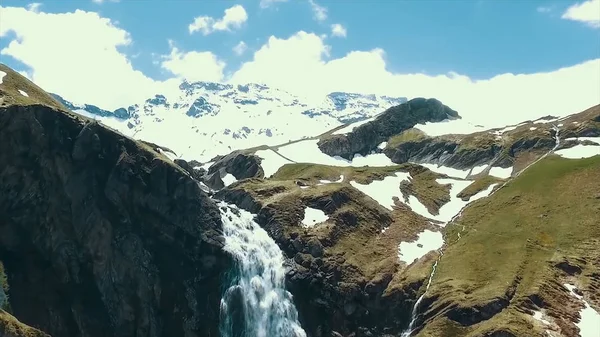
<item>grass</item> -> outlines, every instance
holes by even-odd
[[[366,184],[376,180],[380,180],[397,172],[409,170],[413,165],[409,164],[387,166],[383,167],[344,167],[332,166],[308,163],[296,163],[292,164],[287,164],[283,166],[275,173],[271,179],[276,180],[293,180],[297,179],[315,182],[319,180],[324,180],[337,181],[343,174],[345,181],[353,180],[362,184]]]
[[[513,302],[517,303],[527,296],[536,292],[540,285],[554,277],[546,266],[558,256],[576,255],[582,245],[594,247],[592,243],[600,239],[600,201],[596,198],[600,192],[600,156],[578,160],[563,159],[557,156],[549,156],[532,167],[489,198],[480,200],[465,210],[461,219],[447,228],[446,241],[450,243],[445,251],[428,296],[439,296],[438,302],[450,301],[465,306],[485,303],[493,298],[503,296],[510,284],[520,276]],[[483,325],[500,327],[509,325],[505,319],[517,307],[510,305],[508,311],[495,316]],[[588,263],[593,272],[600,272],[600,266]],[[462,231],[460,240],[456,240],[459,231]],[[437,319],[448,321],[441,316]]]
[[[416,141],[426,139],[429,137],[421,130],[415,128],[411,128],[397,135],[393,136],[388,139],[388,143],[386,147],[392,148],[396,147],[401,144],[410,141]]]
[[[50,336],[38,330],[28,326],[24,324],[19,321],[14,317],[8,313],[0,309],[0,335],[3,336],[26,337],[50,337]]]
[[[496,177],[487,175],[481,178],[477,179],[463,190],[458,193],[457,196],[458,197],[465,201],[469,200],[472,196],[486,189],[491,185],[500,183],[504,181],[504,180]]]
[[[445,204],[451,200],[450,193],[450,185],[448,184],[442,185],[435,180],[441,178],[441,175],[424,168],[415,165],[410,171],[412,179],[408,182],[401,183],[400,188],[401,192],[407,201],[409,195],[415,196],[428,210],[431,214],[435,215],[439,214],[439,209]]]
[[[390,212],[366,195],[346,183],[353,180],[365,183],[391,175],[400,170],[410,171],[419,168],[427,172],[431,171],[415,165],[402,165],[386,167],[339,167],[311,164],[288,164],[281,168],[271,179],[265,180],[259,179],[247,180],[232,188],[247,191],[265,206],[269,205],[277,210],[278,216],[301,220],[304,207],[319,200],[343,200],[342,204],[335,207],[334,213],[327,213],[330,220],[313,228],[305,229],[294,221],[280,221],[286,226],[282,229],[288,235],[298,235],[304,238],[316,237],[324,243],[328,256],[343,256],[347,265],[353,266],[358,273],[346,276],[351,279],[363,277],[367,280],[376,279],[386,273],[392,274],[399,273],[406,269],[406,265],[399,263],[397,255],[399,242],[415,240],[420,232],[427,228],[432,229],[432,225],[424,218],[414,213],[401,203],[397,204],[397,211]],[[319,185],[314,185],[303,190],[293,182],[300,177],[309,181],[320,179],[337,180],[342,173],[345,178],[345,183],[334,183]],[[427,264],[419,275],[425,277],[425,270],[431,267],[426,260]],[[355,223],[348,223],[348,216],[355,218]],[[384,227],[388,227],[384,235],[380,232]],[[406,281],[406,277],[402,277],[398,280]]]
[[[69,111],[62,104],[57,101],[42,89],[26,78],[5,65],[0,63],[0,71],[7,73],[3,78],[3,82],[0,86],[0,107],[4,107],[12,105],[23,105],[23,106],[40,104],[64,111]],[[27,93],[28,97],[21,94],[18,90],[21,90]]]

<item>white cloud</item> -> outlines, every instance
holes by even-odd
[[[289,0],[260,0],[260,7],[263,8],[267,8],[276,3],[282,2],[286,2]]]
[[[331,27],[332,36],[342,37],[346,37],[347,35],[347,31],[345,27],[343,25],[339,24],[332,24]]]
[[[309,0],[309,3],[313,12],[313,13],[315,20],[319,21],[323,21],[327,19],[327,8],[323,7],[318,4],[313,0]]]
[[[600,28],[600,0],[591,0],[573,5],[566,10],[562,15],[562,19],[564,19],[582,22],[594,28]]]
[[[89,103],[112,109],[144,99],[157,92],[158,83],[133,68],[129,60],[118,48],[131,44],[131,36],[124,30],[115,26],[111,20],[101,17],[96,13],[78,10],[69,13],[55,14],[30,11],[24,8],[0,7],[0,16],[2,20],[0,27],[0,36],[4,39],[12,32],[17,36],[0,51],[2,57],[10,56],[30,67],[29,73],[34,82],[47,90],[82,102]]]
[[[206,51],[202,52],[193,51],[184,53],[178,50],[171,41],[171,52],[161,64],[161,67],[169,71],[181,79],[186,79],[193,82],[200,81],[219,82],[223,80],[223,71],[225,67],[225,63],[221,61],[211,52]]]
[[[247,50],[247,46],[245,42],[243,41],[241,41],[232,49],[237,56],[241,55]]]
[[[42,4],[40,3],[31,3],[27,5],[27,8],[29,11],[38,12]]]
[[[108,1],[109,2],[118,2],[121,0],[92,0],[92,2],[99,4],[101,4]]]
[[[223,18],[218,20],[209,16],[200,16],[195,18],[193,23],[191,23],[188,27],[190,34],[200,31],[205,35],[207,35],[215,31],[229,31],[240,28],[248,19],[248,15],[243,6],[239,5],[235,5],[225,10]]]
[[[386,68],[385,53],[381,48],[368,51],[353,51],[341,58],[329,59],[329,48],[320,37],[312,33],[298,32],[286,40],[271,36],[264,46],[255,52],[253,60],[246,63],[231,77],[231,83],[260,82],[296,93],[321,98],[327,93],[334,91],[373,93],[381,95],[416,97],[434,97],[456,110],[467,120],[487,126],[498,126],[550,114],[563,115],[577,112],[600,103],[600,58],[576,65],[544,73],[520,74],[501,74],[488,79],[476,80],[451,72],[447,74],[432,76],[421,74],[402,74],[389,72]]]

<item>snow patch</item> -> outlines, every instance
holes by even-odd
[[[497,184],[490,185],[487,189],[483,190],[472,196],[466,202],[456,195],[463,190],[473,182],[469,180],[443,179],[436,179],[437,182],[441,184],[451,184],[450,194],[451,200],[440,208],[438,215],[432,215],[422,203],[413,195],[409,195],[409,201],[407,205],[411,208],[412,211],[427,218],[439,221],[442,224],[435,224],[443,227],[454,217],[460,213],[461,209],[470,203],[482,198],[489,196]]]
[[[24,91],[19,89],[18,92],[19,90],[19,92],[22,96],[29,97],[29,94],[28,96],[27,92]]]
[[[237,181],[237,179],[232,174],[228,173],[222,178],[222,180],[225,186],[228,186]]]
[[[319,140],[315,139],[316,140],[305,140],[280,147],[277,151],[280,154],[289,159],[299,163],[310,163],[333,166],[341,166],[345,167],[350,166],[356,167],[367,166],[372,166],[379,167],[396,165],[387,157],[381,153],[364,156],[358,154],[354,156],[353,160],[349,161],[338,156],[332,157],[324,153],[318,148],[317,144]]]
[[[493,134],[500,135],[501,135],[506,132],[514,130],[518,127],[516,126],[510,126],[503,128],[504,129],[494,131]]]
[[[332,133],[335,135],[344,134],[352,132],[355,128],[367,123],[375,119],[376,115],[375,117],[368,118],[364,120],[357,122],[349,124],[346,126]]]
[[[270,149],[267,150],[262,150],[255,152],[255,156],[256,155],[262,159],[261,166],[263,169],[265,177],[269,177],[276,173],[279,169],[281,167],[292,162],[286,159],[279,155],[274,151]]]
[[[470,134],[476,132],[482,131],[486,128],[483,126],[475,125],[465,120],[461,119],[457,119],[453,120],[447,120],[440,122],[433,123],[429,122],[425,124],[417,124],[415,128],[422,131],[429,136],[437,136],[449,134]]]
[[[564,158],[572,159],[576,159],[589,158],[600,154],[600,146],[590,145],[576,145],[576,146],[566,149],[555,151],[556,154]]]
[[[394,204],[393,197],[397,197],[401,194],[399,185],[401,181],[409,179],[410,175],[409,173],[401,172],[396,172],[395,176],[389,176],[379,181],[374,181],[366,185],[360,184],[354,181],[350,181],[351,185],[376,201],[381,205],[389,210],[393,210],[392,205]]]
[[[490,172],[489,170],[489,175],[499,178],[503,179],[510,178],[511,175],[513,170],[513,167],[504,168],[498,167],[491,167]]]
[[[165,156],[171,160],[173,161],[178,158],[177,157],[174,153],[167,151],[162,150],[164,149],[159,148],[155,149],[161,154]]]
[[[489,165],[485,164],[487,165],[482,165],[473,167],[471,171],[470,175],[476,175],[484,171]]]
[[[303,227],[307,228],[314,227],[316,224],[327,221],[329,218],[322,210],[316,209],[310,207],[306,207],[304,211],[304,218],[302,219],[302,223]]]
[[[546,320],[542,318],[544,317],[544,316],[542,312],[540,311],[534,311],[533,318],[537,320],[546,325],[550,325],[552,323]]]
[[[344,179],[344,175],[341,175],[339,179],[335,181],[327,180],[319,180],[319,181],[320,184],[317,185],[327,184],[336,183],[341,183]]]
[[[554,118],[552,119],[545,120],[543,119],[539,119],[533,122],[534,124],[538,124],[549,123],[555,122],[559,120],[558,118]]]
[[[582,142],[584,141],[588,141],[596,143],[600,145],[600,137],[571,137],[564,140],[570,141],[573,140]]]
[[[0,84],[4,83],[3,82],[3,79],[6,74],[7,76],[7,73],[2,71],[0,71]]]
[[[408,206],[410,207],[412,211],[422,216],[427,218],[431,218],[432,216],[429,212],[427,208],[413,195],[409,195],[408,200],[409,198],[407,205]]]
[[[442,234],[439,232],[434,232],[429,230],[425,230],[418,235],[418,239],[413,242],[400,242],[398,250],[398,255],[400,260],[408,264],[409,264],[422,257],[430,251],[440,249],[444,243]]]
[[[418,165],[420,165],[427,168],[432,171],[436,173],[444,174],[454,178],[462,178],[462,179],[466,178],[469,174],[470,169],[464,170],[456,169],[449,167],[433,164],[422,163]]]
[[[573,296],[580,300],[584,303],[584,308],[580,312],[581,320],[575,324],[579,329],[579,337],[598,337],[598,324],[600,321],[600,314],[591,307],[588,302],[584,300],[582,296],[574,292],[575,286],[570,284],[563,284],[564,287],[568,289],[572,296]]]
[[[384,142],[380,143],[377,147],[382,150],[387,146],[387,142]]]
[[[529,130],[532,131],[536,130],[538,128],[536,127],[530,127]]]

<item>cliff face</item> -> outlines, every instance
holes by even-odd
[[[152,149],[88,120],[41,105],[9,105],[0,108],[0,260],[4,264],[10,287],[9,295],[13,313],[22,322],[55,336],[217,336],[218,312],[221,290],[222,273],[230,268],[231,260],[222,249],[220,213],[214,204],[189,175]]]

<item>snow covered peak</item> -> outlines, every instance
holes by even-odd
[[[158,93],[142,102],[134,102],[129,106],[111,112],[92,105],[74,105],[60,98],[73,111],[98,119],[109,126],[133,137],[161,144],[174,150],[179,157],[206,161],[217,155],[223,155],[235,150],[264,145],[274,145],[318,135],[341,125],[370,118],[390,107],[407,101],[405,97],[392,97],[353,93],[334,92],[326,96],[320,101],[309,100],[279,89],[260,84],[226,84],[200,81],[196,82],[183,81],[176,90],[168,93]]]

